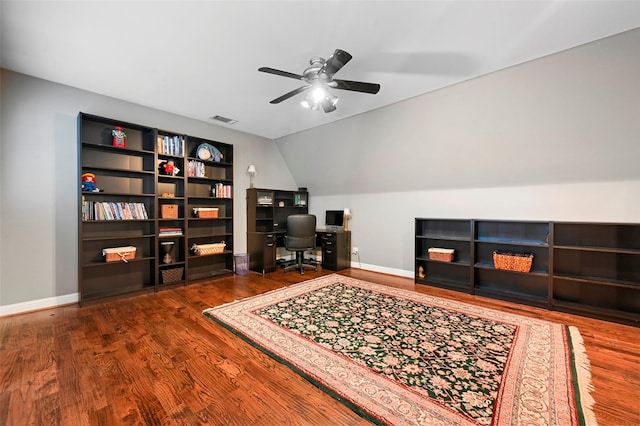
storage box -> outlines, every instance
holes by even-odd
[[[125,247],[106,248],[102,250],[102,252],[106,262],[114,262],[121,261],[126,262],[135,258],[136,252],[136,246],[123,246]]]
[[[446,262],[451,262],[453,261],[455,249],[437,248],[429,248],[428,251],[430,260],[434,260]]]
[[[219,243],[205,244],[193,244],[191,250],[197,255],[202,256],[207,255],[218,254],[223,253],[226,246],[226,243],[223,241]]]
[[[520,272],[530,272],[531,266],[532,266],[533,254],[522,254],[502,253],[495,251],[493,253],[494,267],[497,269],[508,270]]]
[[[165,204],[161,205],[161,218],[166,219],[177,219],[178,217],[178,205],[172,204]]]
[[[195,217],[200,218],[217,218],[219,209],[217,208],[194,208],[193,211]]]
[[[163,269],[161,272],[162,274],[162,283],[167,284],[182,281],[183,277],[184,267],[178,267],[176,268]]]

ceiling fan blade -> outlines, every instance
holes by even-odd
[[[375,94],[379,91],[381,86],[379,84],[360,82],[356,81],[342,80],[334,79],[333,82],[338,84],[334,87],[337,89],[353,91],[366,93]]]
[[[307,86],[303,86],[298,88],[279,97],[269,102],[272,104],[277,104],[298,94],[310,88],[312,86],[308,85]]]
[[[302,80],[304,76],[297,74],[292,73],[285,71],[279,70],[267,67],[262,67],[257,70],[259,71],[276,75]]]
[[[324,66],[320,69],[319,73],[323,73],[328,75],[330,77],[334,75],[338,71],[352,59],[352,56],[348,52],[338,49],[336,49],[334,53],[327,59]]]

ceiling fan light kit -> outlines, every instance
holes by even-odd
[[[335,110],[339,98],[331,93],[323,85],[318,85],[309,90],[306,96],[300,103],[304,107],[313,110],[318,110],[321,108],[327,113]]]
[[[267,67],[260,67],[258,71],[305,81],[306,85],[293,90],[271,101],[272,104],[277,104],[307,90],[308,92],[301,104],[304,107],[313,110],[323,109],[325,113],[334,111],[339,98],[327,90],[331,88],[373,94],[379,93],[380,88],[379,84],[334,79],[333,75],[337,72],[352,59],[351,55],[345,51],[338,49],[325,61],[322,57],[311,57],[310,65],[301,75]]]

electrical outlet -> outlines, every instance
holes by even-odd
[[[352,250],[352,255],[358,255],[359,253],[359,249],[357,247],[353,247]]]

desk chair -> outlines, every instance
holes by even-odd
[[[296,259],[295,263],[284,268],[284,272],[294,269],[298,269],[303,276],[304,274],[304,268],[311,268],[317,271],[317,265],[312,264],[304,261],[304,251],[315,250],[316,244],[316,216],[309,214],[295,214],[287,217],[285,241],[285,248],[289,251],[295,251],[296,255]]]

